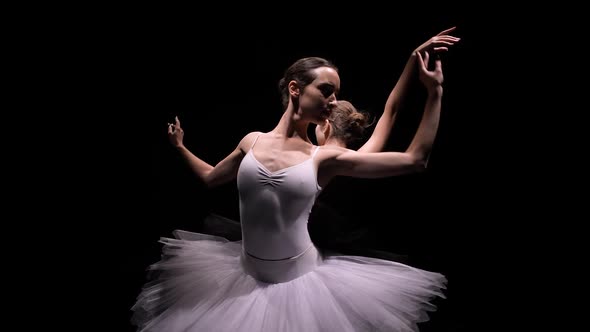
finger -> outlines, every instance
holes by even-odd
[[[167,132],[169,133],[167,134],[173,134],[172,125],[173,124],[169,124]]]
[[[448,51],[448,48],[446,47],[436,47],[432,49],[435,51],[433,52],[439,52]]]
[[[446,34],[456,29],[456,26],[449,28],[445,30],[444,30],[438,34],[436,35],[438,36]]]
[[[420,69],[423,71],[427,71],[427,69],[424,63],[424,60],[420,52],[417,52],[418,57],[420,64]]]
[[[453,46],[454,44],[455,43],[447,42],[438,42],[434,44],[437,46],[433,46],[433,48],[440,47]],[[445,45],[446,46],[441,46],[441,45]]]
[[[443,43],[451,45],[452,44],[457,43],[460,39],[461,38],[453,37],[451,38],[437,37],[437,40],[433,43]]]
[[[442,72],[442,62],[440,58],[437,58],[435,61],[435,71]]]
[[[448,39],[444,39],[440,38],[437,40],[432,42],[433,45],[446,45],[451,46],[458,42],[460,40]]]
[[[428,67],[430,56],[429,52],[425,51],[424,62],[426,67]]]
[[[450,35],[443,35],[441,36],[436,36],[436,39],[441,40],[459,40],[462,38]]]
[[[178,127],[180,127],[180,122],[178,116],[175,116],[175,120],[177,128]]]

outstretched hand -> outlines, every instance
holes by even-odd
[[[436,54],[448,51],[448,47],[452,46],[456,43],[460,41],[460,38],[449,35],[447,34],[455,30],[456,27],[453,27],[442,31],[425,42],[414,50],[414,53],[422,53],[423,56],[425,52],[429,52],[432,54]]]
[[[425,53],[424,58],[420,52],[417,53],[419,64],[419,76],[420,80],[428,90],[433,89],[437,87],[442,85],[444,78],[442,68],[442,63],[440,59],[435,59],[435,66],[433,70],[428,70],[429,56],[430,56],[428,52],[423,52]]]
[[[174,124],[170,123],[168,123],[168,136],[169,140],[173,146],[178,147],[184,146],[183,145],[183,140],[184,132],[180,125],[180,122],[177,115],[175,118],[175,122]]]

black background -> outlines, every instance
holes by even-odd
[[[511,135],[517,115],[498,116],[499,109],[515,111],[521,102],[509,87],[521,77],[513,72],[507,55],[517,48],[518,38],[507,38],[519,18],[503,7],[455,8],[443,6],[354,6],[320,7],[311,3],[288,9],[251,4],[247,9],[228,5],[228,9],[184,11],[149,7],[92,19],[96,25],[77,33],[74,26],[63,27],[73,36],[63,43],[77,53],[59,59],[68,66],[69,100],[65,108],[77,112],[66,116],[67,130],[59,131],[59,144],[69,149],[53,150],[47,160],[63,157],[68,163],[57,168],[57,174],[68,175],[67,188],[60,176],[50,178],[52,188],[66,187],[68,198],[58,204],[46,204],[51,210],[64,207],[59,227],[64,238],[75,241],[76,246],[65,245],[69,258],[60,262],[82,270],[58,276],[77,294],[70,306],[78,312],[71,320],[81,322],[87,329],[104,323],[110,331],[131,331],[130,309],[143,284],[147,266],[160,258],[158,239],[176,229],[200,231],[203,217],[212,212],[239,220],[237,191],[234,182],[212,190],[205,190],[167,142],[166,125],[174,114],[180,117],[185,133],[185,146],[212,165],[227,155],[247,132],[272,130],[282,114],[277,84],[285,68],[302,56],[320,56],[330,59],[340,68],[341,86],[340,97],[378,117],[390,91],[399,76],[411,51],[430,37],[451,26],[458,27],[452,34],[463,39],[442,57],[445,80],[441,120],[429,170],[423,174],[384,179],[355,181],[350,191],[342,191],[342,199],[355,207],[354,218],[367,221],[375,248],[408,255],[412,265],[444,273],[449,279],[447,298],[439,303],[439,309],[423,327],[423,331],[472,331],[489,324],[487,308],[496,283],[497,259],[507,258],[508,246],[515,236],[513,226],[506,220],[506,211],[517,205],[520,185],[514,182],[509,191],[503,186],[508,176],[522,172],[514,158],[508,166],[504,161],[517,155]],[[424,95],[416,81],[388,144],[389,150],[403,150],[413,135]],[[99,309],[88,309],[80,303],[89,301]],[[39,145],[52,144],[39,139]]]

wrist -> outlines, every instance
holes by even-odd
[[[442,96],[443,90],[443,86],[440,84],[436,85],[434,85],[427,88],[427,92],[429,96],[438,97],[438,96]]]

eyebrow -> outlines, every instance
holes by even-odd
[[[329,86],[335,89],[336,91],[336,87],[335,84],[334,84],[330,82],[322,82],[324,83],[320,83],[319,86]]]

